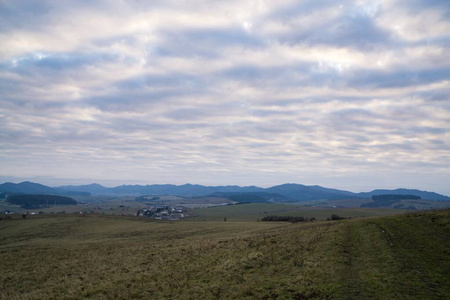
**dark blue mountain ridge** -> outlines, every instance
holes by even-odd
[[[108,191],[108,188],[96,183],[91,183],[93,184],[83,185],[70,185],[57,187],[56,189],[68,191],[72,191],[87,192],[94,194],[98,194],[103,193]]]
[[[380,195],[409,195],[418,196],[424,199],[442,201],[449,201],[450,197],[433,192],[423,191],[415,189],[406,189],[401,188],[392,190],[381,189],[377,189],[367,193],[358,193],[359,197],[369,198],[373,196]]]
[[[205,196],[232,193],[259,193],[260,197],[265,192],[264,198],[269,199],[276,195],[284,196],[282,197],[274,197],[283,203],[283,199],[291,201],[338,200],[361,198],[371,198],[372,195],[393,194],[415,195],[428,200],[450,201],[450,197],[436,193],[413,189],[375,190],[370,192],[356,193],[343,190],[328,188],[316,185],[310,186],[299,184],[291,183],[279,185],[267,188],[252,186],[241,187],[236,185],[222,186],[207,186],[195,184],[174,185],[170,184],[138,185],[123,185],[111,188],[105,187],[99,184],[61,186],[52,188],[41,184],[26,181],[18,184],[7,182],[0,185],[0,192],[30,194],[78,195],[87,195],[91,194],[102,195],[128,195],[132,196],[149,195],[173,195],[186,197]]]
[[[347,191],[325,188],[317,185],[309,186],[298,184],[289,183],[272,187],[265,189],[265,191],[276,194],[278,194],[300,201],[325,200],[338,200],[356,198],[360,198],[354,193]]]
[[[135,194],[164,195],[193,196],[202,196],[212,194],[218,192],[250,192],[263,191],[264,189],[257,187],[250,187],[228,186],[206,186],[194,184],[175,185],[169,184],[163,185],[147,185],[143,186],[139,185],[124,185],[116,187],[111,189],[114,193],[125,194]]]
[[[0,190],[4,192],[14,193],[41,194],[52,194],[56,193],[56,190],[47,186],[41,184],[35,183],[29,181],[25,181],[17,184],[9,182],[4,183],[0,185]]]
[[[12,194],[40,194],[55,195],[74,196],[78,195],[79,196],[88,196],[91,194],[85,191],[81,191],[65,190],[57,188],[52,188],[41,184],[35,183],[29,181],[25,181],[17,184],[9,182],[4,183],[0,185],[0,191]]]

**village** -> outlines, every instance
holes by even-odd
[[[80,205],[74,206],[55,206],[51,205],[42,207],[34,210],[26,209],[17,205],[9,204],[5,202],[1,202],[0,215],[2,219],[8,219],[12,217],[12,215],[21,215],[25,216],[32,215],[55,214],[79,214],[83,215],[96,214],[106,214],[120,216],[129,216],[151,218],[157,220],[167,220],[176,221],[188,217],[189,208],[177,205],[169,205],[161,203],[155,204],[147,204],[143,206],[141,202],[127,201],[107,201],[109,202],[91,203],[77,203]]]
[[[188,216],[186,213],[187,209],[183,207],[175,207],[160,205],[150,206],[146,208],[137,211],[136,216],[143,217],[148,217],[153,218],[157,220],[179,220]]]

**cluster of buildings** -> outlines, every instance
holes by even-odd
[[[159,205],[155,206],[151,206],[140,210],[139,209],[135,216],[149,217],[153,218],[157,220],[178,220],[187,217],[186,213],[186,209],[182,207],[178,207],[164,206]]]

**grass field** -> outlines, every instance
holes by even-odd
[[[72,216],[32,216],[26,219],[0,220],[0,259],[2,263],[0,299],[134,299],[325,299],[450,299],[450,210],[414,213],[391,216],[307,223],[233,222],[233,215],[228,222],[194,221],[158,222],[147,219],[100,215]]]
[[[337,214],[343,217],[349,218],[375,216],[382,216],[398,214],[406,211],[389,208],[380,208],[376,209],[370,208],[347,208],[343,209],[325,208],[308,207],[301,205],[278,204],[262,203],[252,203],[246,204],[193,209],[190,214],[196,217],[190,220],[197,222],[200,221],[223,221],[226,216],[227,221],[256,221],[268,215],[279,215],[302,216],[306,218],[314,217],[318,220],[325,220],[332,214]]]

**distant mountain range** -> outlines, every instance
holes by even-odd
[[[7,182],[0,185],[0,192],[15,194],[47,194],[73,196],[104,195],[131,196],[154,195],[173,195],[189,197],[200,196],[216,196],[240,198],[245,195],[252,196],[252,199],[262,199],[266,201],[287,202],[323,200],[337,200],[357,198],[369,198],[375,195],[392,194],[401,194],[418,196],[423,199],[445,201],[450,201],[450,197],[432,192],[409,189],[381,190],[375,190],[370,192],[356,193],[342,190],[326,188],[319,186],[309,186],[298,184],[287,184],[279,185],[268,188],[263,188],[255,186],[239,187],[241,186],[208,186],[187,184],[183,185],[173,185],[169,184],[161,185],[123,185],[111,188],[108,188],[98,184],[82,185],[74,186],[74,185],[55,187],[51,187],[31,182],[24,182],[16,184]]]
[[[80,191],[74,191],[65,189],[53,188],[40,184],[27,181],[16,184],[8,182],[6,183],[0,184],[0,192],[4,192],[12,194],[44,194],[55,195],[76,196],[88,196],[92,194],[90,192]]]
[[[442,201],[446,201],[450,200],[450,197],[446,196],[433,192],[422,191],[414,189],[405,189],[399,188],[401,189],[390,190],[380,189],[374,190],[368,193],[361,193],[357,194],[362,197],[367,198],[378,195],[409,195],[418,196],[422,198],[422,199],[435,200]]]

